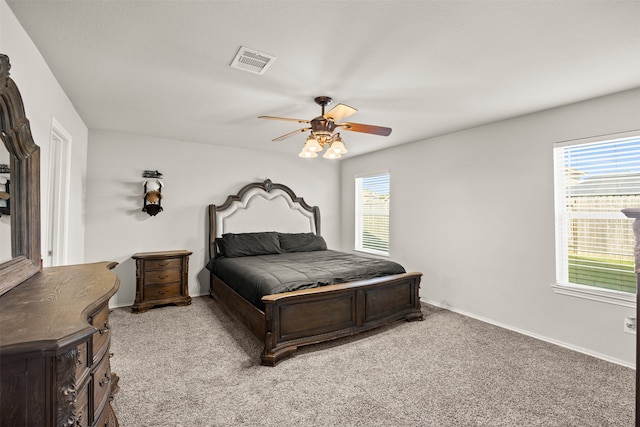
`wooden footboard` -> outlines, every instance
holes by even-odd
[[[280,361],[290,356],[301,346],[323,342],[346,336],[352,335],[403,319],[410,321],[423,319],[423,314],[420,309],[419,292],[421,273],[407,273],[397,275],[266,296],[262,298],[265,308],[264,313],[246,301],[215,276],[212,276],[210,295],[221,300],[235,317],[247,326],[252,333],[265,344],[261,357],[263,365],[274,366]]]

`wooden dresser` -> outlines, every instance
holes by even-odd
[[[0,297],[0,426],[102,426],[118,426],[110,401],[117,390],[117,376],[110,371],[110,351],[109,300],[119,288],[119,279],[111,269],[117,264],[104,262],[91,264],[47,268]]]
[[[131,309],[135,313],[142,313],[157,305],[171,304],[182,305],[192,304],[188,286],[188,260],[192,252],[184,250],[171,251],[138,253],[131,256],[136,262],[136,276],[137,282],[135,302]]]

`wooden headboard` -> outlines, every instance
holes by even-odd
[[[220,205],[209,205],[209,257],[216,257],[215,239],[226,233],[240,233],[270,231],[290,233],[312,232],[320,236],[320,214],[318,206],[309,206],[303,198],[299,197],[286,185],[274,183],[267,179],[262,182],[256,182],[245,185],[237,194],[228,196],[225,202]]]

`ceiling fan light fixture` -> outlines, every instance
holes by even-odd
[[[310,135],[307,139],[305,143],[305,145],[303,151],[305,150],[311,152],[318,152],[322,151],[323,148],[318,141],[313,135]]]
[[[336,153],[341,155],[346,153],[348,152],[342,140],[338,134],[333,142],[331,143],[330,150]]]
[[[327,150],[323,156],[323,158],[328,159],[337,159],[341,157],[343,156],[339,153],[334,152],[336,151],[331,150]]]
[[[309,151],[305,149],[307,148],[303,148],[303,150],[299,153],[299,157],[304,158],[313,158],[317,157],[318,154],[315,152]]]
[[[320,96],[313,99],[321,108],[321,115],[309,120],[270,116],[258,116],[264,119],[290,121],[306,124],[310,127],[304,127],[276,138],[272,141],[281,141],[300,133],[311,131],[299,156],[305,158],[314,158],[320,152],[327,148],[323,157],[329,159],[337,159],[348,152],[337,130],[341,130],[385,136],[389,135],[392,129],[388,127],[341,121],[356,113],[356,109],[344,104],[338,104],[325,114],[325,107],[332,102],[332,98],[325,96]]]

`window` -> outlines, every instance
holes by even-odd
[[[592,296],[599,295],[606,301],[609,297],[632,301],[624,295],[636,294],[636,276],[634,272],[634,237],[630,219],[620,212],[622,208],[640,208],[640,132],[631,134],[562,143],[557,143],[554,148],[555,180],[557,287],[561,289],[573,288],[578,294],[583,291]]]
[[[390,176],[388,172],[356,177],[356,228],[355,249],[381,255],[389,255],[389,213],[390,191]]]

